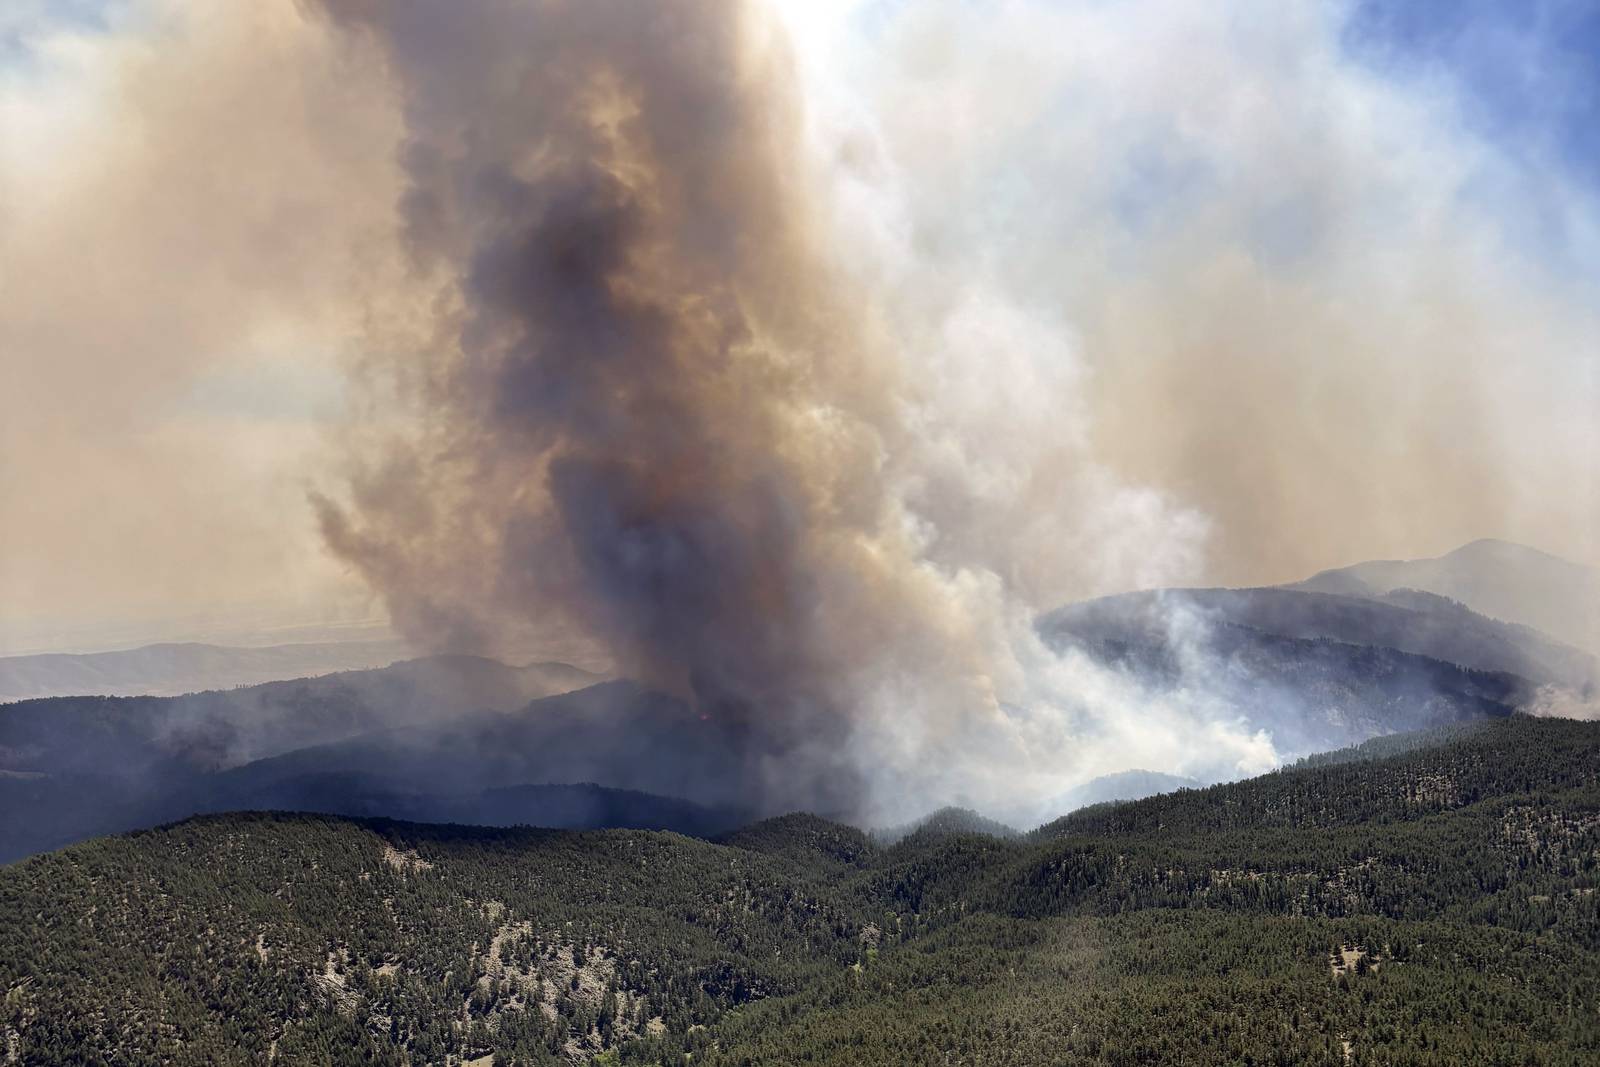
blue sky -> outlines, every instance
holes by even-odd
[[[1395,79],[1440,82],[1458,95],[1464,120],[1472,130],[1538,166],[1557,165],[1595,192],[1600,192],[1600,0],[1355,0],[1343,40],[1352,56]],[[0,14],[0,66],[29,62],[29,39],[47,28],[108,30],[122,23],[131,5],[125,0],[11,0]],[[866,23],[869,14],[879,7],[871,4],[857,14]]]
[[[32,55],[31,39],[42,32],[64,27],[78,30],[103,31],[109,29],[115,11],[125,6],[122,0],[9,0],[4,8],[0,8],[0,66],[26,63]]]
[[[1600,0],[1363,0],[1355,9],[1346,27],[1345,44],[1353,55],[1397,79],[1444,79],[1459,95],[1463,118],[1471,129],[1536,166],[1559,165],[1592,191],[1600,191]]]

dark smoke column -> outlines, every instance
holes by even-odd
[[[704,717],[741,737],[746,759],[730,772],[756,804],[846,810],[856,801],[857,775],[845,753],[853,688],[891,624],[889,569],[872,541],[886,521],[874,470],[884,446],[868,362],[808,232],[797,107],[784,51],[758,13],[727,0],[436,3],[432,0],[323,0],[336,25],[382,48],[406,117],[404,229],[418,271],[438,282],[429,343],[389,368],[426,428],[359,456],[346,503],[318,502],[329,542],[383,593],[399,626],[433,646],[486,647],[500,626],[559,617],[601,640],[625,672],[689,698]]]

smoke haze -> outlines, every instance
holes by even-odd
[[[0,397],[0,653],[44,644],[52,634],[104,623],[210,613],[241,605],[303,623],[363,610],[362,599],[324,554],[303,496],[322,449],[320,422],[339,411],[342,373],[330,353],[356,330],[360,286],[383,286],[387,256],[374,250],[387,239],[400,186],[390,162],[399,129],[375,71],[364,74],[359,55],[310,25],[292,4],[206,5],[134,4],[102,34],[42,22],[26,53],[7,52],[0,73]]]
[[[1450,88],[1369,63],[1348,38],[1349,9],[1318,3],[969,4],[496,2],[471,7],[328,0],[222,9],[157,4],[110,36],[55,35],[56,78],[91,101],[40,158],[6,166],[5,186],[31,198],[7,213],[6,267],[28,296],[0,313],[0,348],[27,354],[27,388],[7,399],[6,510],[30,500],[41,527],[1,555],[19,616],[113,592],[132,609],[163,588],[249,597],[287,580],[348,597],[334,560],[345,562],[419,647],[505,654],[579,641],[590,659],[679,695],[746,742],[747,762],[728,772],[765,804],[904,815],[934,802],[1048,795],[1101,772],[1142,765],[1207,778],[1264,770],[1289,753],[1203,682],[1167,695],[1039,640],[1035,616],[1068,599],[1167,584],[1287,581],[1353,558],[1430,555],[1483,535],[1522,539],[1582,560],[1600,558],[1594,192],[1517,158],[1465,126]],[[135,483],[147,518],[131,551],[97,541],[88,503]],[[32,145],[53,122],[36,83],[6,82],[6,126]],[[217,380],[260,399],[263,375],[296,395],[271,417],[223,410]],[[194,467],[238,469],[242,452],[267,494],[215,494]],[[128,411],[169,412],[146,436],[127,429]],[[314,548],[304,486],[332,560]],[[64,558],[104,562],[71,582]],[[94,271],[65,251],[94,246]]]

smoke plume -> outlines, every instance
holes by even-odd
[[[1524,540],[1588,562],[1599,550],[1595,265],[1600,260],[1593,192],[1473,131],[1443,84],[1375,66],[1355,54],[1348,6],[1315,0],[1027,2],[487,0],[469,5],[339,0],[223,5],[135,0],[101,32],[58,20],[27,40],[41,74],[0,65],[4,252],[9,299],[0,311],[0,504],[7,511],[0,630],[43,618],[277,594],[329,599],[343,576],[313,545],[329,545],[420,647],[603,665],[685,699],[718,742],[737,741],[725,794],[896,818],[938,802],[1044,798],[1095,774],[1138,766],[1212,779],[1271,767],[1293,742],[1267,707],[1240,706],[1197,624],[1168,619],[1183,676],[1161,688],[1040,642],[1038,614],[1079,598],[1163,585],[1291,580],[1350,559],[1428,556],[1485,535]],[[306,483],[320,485],[313,531],[300,504]]]
[[[1131,16],[1004,4],[994,20],[948,4],[887,16],[867,75],[803,14],[756,4],[496,3],[446,15],[434,4],[326,2],[335,24],[381,54],[403,120],[403,230],[415,286],[406,313],[385,321],[365,383],[381,426],[356,443],[350,491],[318,502],[328,542],[382,592],[402,629],[431,646],[491,652],[515,635],[575,630],[593,639],[621,672],[681,696],[748,754],[730,774],[762,806],[858,811],[1035,793],[1136,749],[1148,764],[1212,776],[1267,768],[1281,756],[1259,713],[1222,697],[1196,662],[1189,684],[1154,695],[1139,680],[1043,646],[1032,625],[1037,611],[1071,597],[1197,577],[1217,519],[1231,538],[1217,573],[1285,569],[1305,551],[1302,525],[1324,534],[1313,484],[1356,525],[1419,519],[1391,501],[1425,481],[1439,494],[1428,521],[1482,527],[1482,477],[1530,470],[1480,389],[1506,377],[1523,310],[1478,301],[1471,343],[1453,347],[1454,315],[1416,317],[1413,306],[1457,306],[1509,277],[1482,249],[1484,229],[1451,188],[1472,166],[1425,106],[1332,59],[1333,21],[1299,6],[1257,36],[1153,2]],[[1353,318],[1338,300],[1366,262],[1333,220],[1376,230],[1400,203],[1465,219],[1389,251],[1409,280]],[[1380,463],[1384,437],[1364,431],[1439,368],[1399,474]],[[1196,82],[1179,90],[1125,37],[1148,21],[1197,54]],[[1283,169],[1257,165],[1321,126],[1333,130],[1325,166]],[[1058,207],[985,171],[1010,159],[1073,195]],[[1541,332],[1565,348],[1589,327],[1553,290]],[[1549,496],[1562,528],[1593,501]],[[1410,337],[1417,360],[1390,361],[1384,338]],[[1291,102],[1253,123],[1248,115],[1281,88]],[[1252,208],[1271,170],[1277,213]],[[1410,136],[1430,151],[1375,160]],[[1276,41],[1295,57],[1284,65],[1256,61]],[[1550,441],[1581,438],[1583,424],[1565,419]],[[1231,81],[1208,68],[1250,59]],[[1216,100],[1215,117],[1173,94]],[[1332,399],[1300,399],[1319,380]],[[984,43],[967,64],[957,41]]]
[[[730,772],[772,803],[854,808],[860,790],[843,751],[860,679],[900,643],[938,642],[937,621],[912,608],[920,592],[881,482],[894,414],[885,410],[894,368],[872,358],[874,343],[825,260],[793,149],[801,134],[792,73],[780,40],[749,10],[722,3],[580,3],[493,4],[464,19],[426,3],[328,5],[336,18],[379,40],[407,117],[405,233],[418,270],[439,279],[437,320],[404,372],[425,419],[420,434],[357,475],[352,510],[323,505],[328,539],[385,593],[398,624],[430,644],[480,649],[500,630],[554,615],[596,636],[624,672],[691,699],[702,716],[747,735],[749,765]]]
[[[356,475],[349,506],[320,503],[329,542],[385,593],[398,625],[430,645],[483,650],[508,632],[559,620],[596,637],[624,673],[687,698],[704,718],[742,735],[749,756],[732,774],[762,806],[861,811],[866,776],[880,786],[919,764],[917,790],[956,791],[976,743],[1003,765],[1018,755],[1002,705],[1024,673],[995,660],[1030,623],[992,567],[1006,514],[981,498],[987,493],[1017,504],[1057,453],[1082,446],[1027,390],[1023,352],[1061,344],[983,294],[957,294],[964,304],[929,337],[859,295],[884,289],[880,265],[842,262],[840,221],[809,139],[792,53],[763,8],[719,3],[600,3],[491,4],[472,19],[439,17],[434,4],[329,4],[335,19],[381,44],[406,117],[405,234],[418,271],[437,281],[433,320],[390,380],[419,416],[410,439],[387,442]],[[979,372],[975,351],[1006,384],[998,394],[973,380],[959,404],[946,404],[941,358]],[[1002,417],[1037,422],[1038,442],[1017,456],[978,440]],[[906,358],[908,340],[922,342],[918,372]]]

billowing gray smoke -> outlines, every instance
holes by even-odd
[[[1225,323],[1215,348],[1274,366],[1291,337],[1314,372],[1249,403],[1292,424],[1340,333],[1275,326],[1276,292],[1290,278],[1319,309],[1358,306],[1327,297],[1366,275],[1342,261],[1329,280],[1306,268],[1212,254],[1145,294],[1145,259],[1114,270],[1100,261],[1118,240],[1060,239],[1067,226],[990,243],[981,232],[996,159],[1032,159],[1025,129],[1000,157],[968,126],[962,154],[948,156],[933,105],[899,109],[891,92],[877,112],[834,97],[817,44],[756,0],[321,0],[340,37],[359,52],[359,70],[379,56],[386,92],[397,103],[404,191],[398,200],[410,276],[371,303],[348,486],[319,499],[322,528],[333,549],[385,597],[394,621],[425,648],[513,655],[581,634],[614,670],[686,701],[689,711],[648,722],[619,711],[569,762],[611,785],[644,787],[652,767],[706,767],[707,752],[729,753],[695,798],[773,810],[795,806],[895,820],[950,800],[993,807],[1132,765],[1213,778],[1265,770],[1301,735],[1269,727],[1278,720],[1256,687],[1234,685],[1200,622],[1178,612],[1167,627],[1185,652],[1174,685],[1046,645],[1033,628],[1038,611],[1089,593],[1167,584],[1199,572],[1207,515],[1160,488],[1175,482],[1151,468],[1153,490],[1107,459],[1179,427],[1178,452],[1212,438],[1261,454],[1261,439],[1215,426],[1206,390],[1168,389],[1166,367],[1234,392],[1208,345],[1129,342],[1134,354],[1092,364],[1061,319],[1056,256],[1095,263],[1072,275],[1106,280],[1105,314],[1183,337],[1197,323]],[[1227,490],[1252,506],[1306,493],[1315,462],[1281,477],[1268,471]],[[1137,34],[1112,52],[1141,59],[1099,73],[1111,91],[1144,83],[1148,66]],[[1141,382],[1107,427],[1096,399],[1106,382]],[[1046,197],[997,190],[999,215],[1032,219]],[[1312,433],[1306,446],[1326,464],[1359,468],[1346,448]],[[1169,79],[1155,79],[1151,136],[1168,137]],[[1123,25],[1097,8],[1060,40]],[[1215,215],[1219,243],[1255,231],[1230,213]],[[906,176],[921,160],[949,163],[963,188],[943,188],[943,164]],[[1049,244],[1034,271],[1016,251]],[[1394,390],[1372,389],[1371,403],[1386,414]],[[1117,129],[1124,96],[1100,116]],[[1241,204],[1259,200],[1250,181],[1235,190]]]
[[[840,809],[857,801],[891,823],[955,799],[992,810],[1135,766],[1206,779],[1262,771],[1298,753],[1289,704],[1236,684],[1204,617],[1181,611],[1167,621],[1181,676],[1169,687],[1038,641],[1037,615],[1085,597],[1166,586],[1280,582],[1347,560],[1429,555],[1490,533],[1592,562],[1597,551],[1596,207],[1557,164],[1473,131],[1443,85],[1351,55],[1347,5],[1297,0],[1240,7],[1170,0],[926,0],[913,4],[787,0],[271,0],[133,0],[111,21],[48,18],[18,39],[27,71],[0,84],[7,145],[0,210],[9,298],[0,308],[4,496],[26,518],[0,552],[0,643],[30,646],[76,617],[126,622],[270,600],[288,621],[368,618],[370,586],[418,646],[606,667],[684,699],[652,734],[631,707],[559,747],[561,773],[667,790],[711,764],[728,768],[713,797]],[[329,563],[297,504],[305,483],[316,482]],[[639,775],[641,752],[677,775]]]
[[[406,122],[404,228],[419,272],[438,283],[426,337],[389,369],[424,418],[421,433],[385,442],[355,476],[349,505],[319,502],[329,542],[385,595],[398,625],[426,644],[492,650],[502,627],[573,623],[598,638],[625,672],[689,699],[701,715],[744,738],[748,759],[729,773],[766,807],[802,804],[840,811],[857,803],[856,773],[842,756],[854,675],[869,637],[885,639],[904,600],[870,544],[885,516],[870,486],[884,441],[850,405],[850,389],[828,380],[842,351],[852,375],[872,374],[844,305],[808,246],[807,209],[791,152],[800,135],[785,57],[749,10],[724,0],[640,5],[627,0],[484,3],[464,12],[432,1],[327,0],[335,21],[380,43]]]

